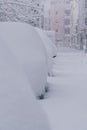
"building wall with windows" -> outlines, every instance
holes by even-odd
[[[65,46],[75,46],[77,43],[77,39],[78,23],[78,0],[52,0],[49,9],[50,7],[49,11],[50,9],[49,14],[49,21],[48,23],[49,29],[55,31],[55,38],[57,43],[59,44],[59,43]]]
[[[65,0],[65,4],[64,15],[64,40],[65,46],[72,46],[71,43],[72,27],[72,1],[70,0]]]
[[[71,39],[72,47],[77,48],[79,47],[78,40],[78,26],[79,12],[79,0],[72,0],[72,30],[71,34],[72,32]]]
[[[79,0],[79,24],[78,22],[79,26],[79,38],[80,48],[83,49],[83,47],[85,44],[87,40],[87,0]]]
[[[60,43],[65,46],[71,46],[71,42],[72,26],[72,0],[56,0],[51,2],[50,13],[50,29],[55,31],[55,34],[56,40],[59,44]]]
[[[58,1],[53,1],[51,2],[50,11],[50,29],[54,31],[55,31],[55,38],[57,43],[63,43],[64,37],[64,2],[60,0],[56,0]]]

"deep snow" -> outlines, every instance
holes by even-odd
[[[47,70],[48,72],[47,63],[47,59],[46,50],[39,36],[33,27],[27,24],[19,23],[12,22],[14,23],[8,22],[2,22],[4,23],[0,23],[0,36],[9,48],[19,61],[21,65],[22,65],[25,72],[28,80],[31,85],[32,88],[35,93],[36,96],[38,96],[42,94],[44,94],[45,85],[47,81]]]
[[[68,48],[58,48],[58,52],[57,57],[55,60],[53,71],[54,77],[49,77],[48,79],[48,83],[50,87],[50,91],[48,95],[47,93],[47,98],[43,101],[41,101],[41,104],[46,112],[48,116],[52,130],[86,130],[87,128],[87,54],[86,54],[83,52]]]
[[[23,71],[23,67],[20,63],[7,46],[1,37],[0,38],[0,130],[49,130],[49,127],[46,115],[40,106],[40,105],[33,94],[28,80],[27,79],[25,72]]]

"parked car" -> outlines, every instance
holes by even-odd
[[[36,96],[39,96],[44,94],[45,85],[47,80],[47,70],[48,72],[47,63],[47,57],[45,47],[43,45],[41,40],[39,36],[33,27],[27,24],[21,23],[14,23],[3,22],[5,23],[0,23],[0,34],[1,36],[4,40],[6,44],[10,49],[12,52],[17,58],[20,63],[23,67],[29,82],[32,87],[32,88],[34,91]]]
[[[3,130],[49,130],[48,119],[47,121],[46,115],[39,105],[39,102],[36,101],[35,97],[32,92],[29,82],[24,72],[23,73],[23,68],[21,64],[18,61],[16,57],[17,56],[14,56],[10,50],[10,48],[4,43],[8,41],[6,41],[2,39],[1,34],[0,36],[0,129]]]
[[[40,36],[46,49],[48,57],[48,72],[50,76],[52,72],[50,71],[52,71],[53,61],[53,56],[54,58],[57,54],[57,50],[55,46],[46,35],[43,30],[42,30],[38,28],[36,28],[36,30]]]
[[[55,31],[52,31],[44,30],[44,32],[49,40],[50,40],[51,45],[52,44],[55,51],[55,55],[57,53],[57,49],[55,37]]]

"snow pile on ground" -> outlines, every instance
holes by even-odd
[[[47,58],[46,51],[39,36],[35,30],[34,29],[34,28],[29,25],[20,23],[8,23],[4,22],[6,23],[0,23],[0,35],[3,39],[4,41],[19,61],[20,63],[23,67],[29,82],[31,85],[34,91],[37,96],[42,94],[43,92],[44,94],[44,90],[47,78]]]
[[[63,51],[58,52],[57,58],[55,59],[54,70],[53,68],[54,77],[49,77],[48,79],[48,83],[50,87],[50,91],[48,95],[47,94],[47,99],[43,101],[41,101],[41,103],[48,116],[52,130],[86,130],[87,128],[87,55],[84,53],[80,51],[76,51],[72,49],[68,48],[69,49],[63,48],[62,49]],[[61,51],[61,48],[60,49]]]
[[[30,85],[26,77],[22,67],[19,63],[15,56],[8,50],[11,49],[6,46],[8,45],[5,45],[5,41],[3,41],[1,35],[0,38],[0,129],[3,130],[49,130],[48,122],[45,114],[40,107],[39,103],[36,100],[32,93],[31,88],[30,90]],[[20,48],[22,47],[21,45]]]

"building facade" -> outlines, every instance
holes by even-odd
[[[83,49],[84,46],[86,46],[87,38],[87,0],[79,0],[79,23],[78,21],[79,29],[79,33],[78,38],[80,46],[80,49]]]
[[[72,45],[74,48],[78,48],[79,47],[78,40],[78,27],[79,13],[79,0],[72,0],[72,36],[71,41],[72,39]]]
[[[73,15],[72,12],[72,0],[56,0],[51,2],[50,11],[50,29],[55,31],[56,42],[59,44],[63,45],[64,46],[72,46],[71,42],[72,44],[72,20],[73,22],[72,15]]]
[[[59,44],[63,44],[64,36],[64,5],[63,1],[59,0],[55,1],[53,1],[51,2],[50,11],[50,30],[55,31],[55,35],[56,43]]]
[[[72,21],[73,23],[72,14],[72,1],[70,0],[65,0],[65,4],[64,2],[65,7],[63,8],[65,8],[64,11],[64,42],[65,46],[70,46],[71,48],[72,44],[71,38],[72,36]]]

